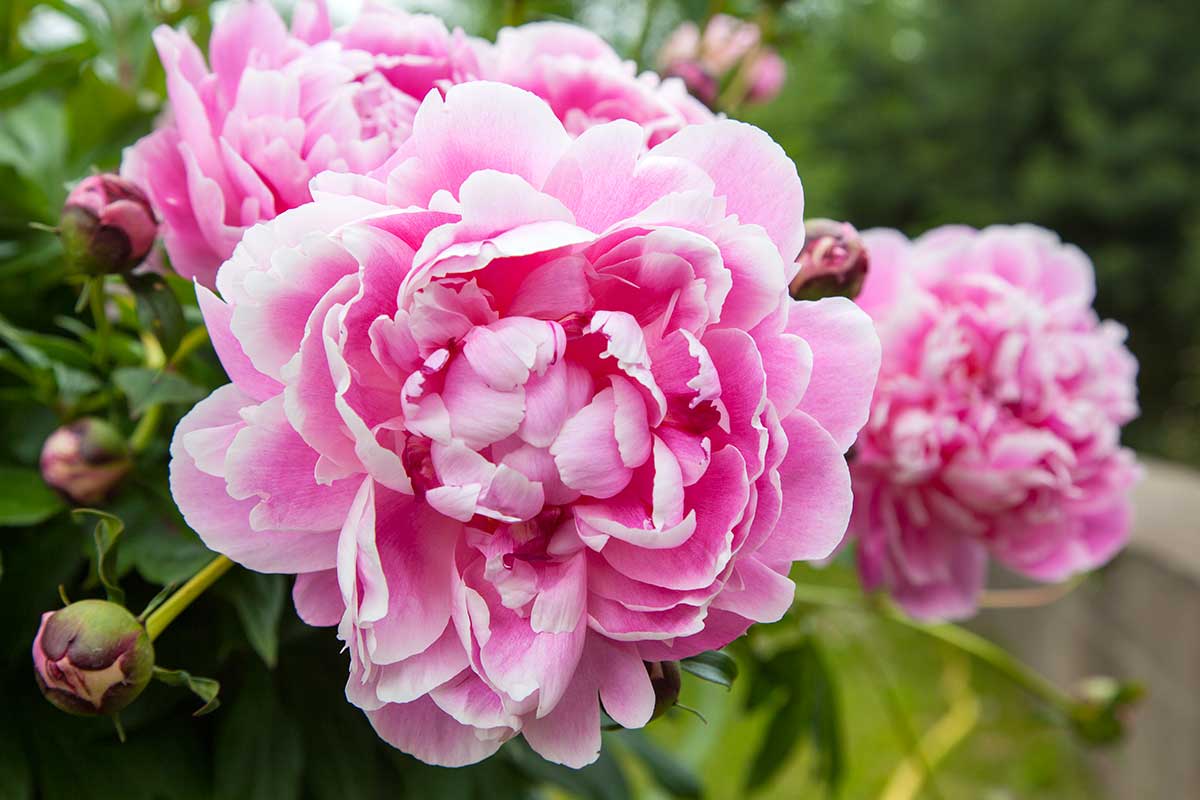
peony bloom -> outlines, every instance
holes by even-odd
[[[972,228],[953,226],[933,230],[913,242],[888,229],[864,232],[872,266],[858,302],[875,319],[885,353],[869,422],[858,441],[852,463],[856,501],[853,522],[861,577],[866,588],[887,590],[913,616],[951,619],[972,614],[985,579],[988,556],[1036,580],[1057,581],[1104,563],[1124,545],[1130,526],[1129,488],[1139,474],[1132,453],[1119,445],[1119,427],[1136,416],[1136,362],[1123,344],[1127,332],[1114,321],[1099,322],[1092,309],[1094,274],[1086,255],[1048,231],[1031,226]]]
[[[144,190],[161,217],[164,243],[176,272],[212,287],[217,268],[229,256],[247,228],[310,200],[308,180],[323,170],[365,172],[381,164],[407,136],[418,101],[396,88],[375,68],[379,57],[330,41],[329,23],[322,3],[300,3],[290,32],[268,2],[238,4],[214,27],[209,51],[211,71],[189,36],[162,25],[153,36],[167,76],[170,111],[166,124],[127,150],[121,172]],[[418,82],[419,98],[430,87]]]
[[[761,32],[758,25],[726,14],[716,14],[707,22],[702,35],[695,22],[685,21],[672,32],[658,54],[658,64],[665,74],[682,79],[690,91],[711,107],[716,103],[722,87],[738,69],[745,73],[738,78],[745,81],[742,101],[754,104],[766,103],[775,98],[781,90],[786,78],[786,62],[771,48],[761,45]]]
[[[791,562],[826,557],[843,537],[852,504],[845,453],[865,420],[880,348],[868,317],[846,299],[796,303],[786,293],[803,240],[802,191],[794,167],[764,132],[732,120],[692,126],[647,151],[643,128],[624,120],[594,126],[573,139],[547,103],[513,86],[473,81],[428,94],[415,116],[412,135],[385,167],[366,177],[327,173],[314,181],[314,201],[250,230],[216,278],[221,299],[201,286],[198,295],[214,344],[233,382],[203,401],[180,423],[172,442],[171,489],[186,518],[209,546],[256,570],[298,574],[293,597],[303,620],[336,627],[351,656],[347,693],[389,743],[428,762],[456,766],[481,760],[519,733],[547,759],[579,767],[598,757],[601,709],[628,728],[645,725],[656,708],[656,690],[645,662],[672,661],[729,643],[756,621],[776,621],[792,603]]]
[[[657,144],[687,124],[711,121],[714,116],[705,106],[690,95],[683,81],[676,78],[662,79],[652,71],[638,74],[635,63],[624,60],[601,38],[583,28],[565,23],[541,22],[500,30],[494,46],[484,46],[481,52],[481,74],[485,79],[511,84],[530,91],[546,101],[571,135],[578,135],[596,124],[621,119],[631,120],[643,127],[649,144]]]

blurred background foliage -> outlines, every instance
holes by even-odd
[[[787,622],[755,633],[733,649],[742,674],[730,690],[686,676],[682,699],[708,720],[677,710],[642,734],[612,733],[600,763],[578,774],[546,765],[516,743],[480,767],[456,771],[430,769],[379,744],[361,715],[340,698],[345,666],[329,631],[312,631],[293,619],[284,578],[239,573],[226,579],[161,640],[159,663],[221,678],[224,708],[193,721],[194,697],[156,684],[125,716],[130,742],[119,746],[106,722],[70,719],[45,704],[33,686],[27,651],[41,611],[54,607],[59,583],[75,598],[98,592],[87,528],[73,521],[35,475],[40,444],[57,425],[86,413],[106,414],[127,433],[153,404],[164,414],[112,510],[127,524],[119,566],[134,602],[194,572],[209,556],[175,512],[166,487],[166,436],[191,403],[225,378],[202,340],[169,364],[168,379],[143,380],[154,361],[131,298],[117,298],[113,362],[127,377],[109,386],[89,344],[93,332],[74,311],[80,287],[66,283],[57,238],[29,224],[54,225],[69,185],[94,169],[115,169],[122,148],[150,129],[161,108],[165,82],[149,41],[155,24],[183,24],[202,42],[220,5],[194,0],[3,0],[0,15],[0,480],[0,632],[0,798],[321,798],[521,796],[666,797],[821,796],[905,798],[1090,798],[1098,795],[1085,756],[1056,711],[960,650],[867,609],[798,605]],[[1200,11],[1192,0],[802,0],[724,3],[701,0],[494,2],[433,0],[405,4],[487,37],[511,21],[574,18],[650,68],[657,47],[676,24],[721,10],[759,21],[790,67],[782,96],[738,115],[767,129],[792,154],[805,181],[809,214],[918,232],[938,224],[1031,221],[1054,229],[1089,253],[1097,266],[1100,312],[1125,322],[1141,364],[1142,418],[1129,430],[1130,443],[1147,452],[1200,464],[1200,90]],[[806,583],[851,585],[851,574],[838,565],[801,576]],[[188,285],[175,282],[190,327],[199,325]],[[355,3],[330,1],[337,17],[353,14]]]

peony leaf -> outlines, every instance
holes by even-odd
[[[764,664],[761,672],[754,675],[755,681],[771,687],[768,692],[781,688],[786,692],[786,699],[772,716],[765,735],[748,773],[746,788],[755,789],[763,786],[788,762],[790,753],[802,741],[807,741],[814,754],[813,769],[830,794],[834,795],[840,785],[844,771],[840,714],[835,683],[815,640],[809,636],[799,643],[776,654]],[[752,686],[751,696],[757,694]]]
[[[150,405],[169,403],[192,404],[204,397],[206,391],[179,374],[140,367],[127,367],[114,370],[112,377],[115,384],[127,398],[134,416],[140,416]]]
[[[83,508],[72,511],[72,515],[77,521],[86,516],[93,516],[97,518],[97,523],[93,533],[94,542],[96,547],[96,570],[98,579],[105,588],[108,601],[124,606],[125,592],[119,587],[116,558],[117,554],[116,547],[118,540],[125,528],[124,522],[117,516],[97,509]]]
[[[6,466],[0,466],[0,526],[32,526],[44,521],[63,509],[64,504],[61,498],[45,484],[37,470],[29,468]]]
[[[155,666],[153,673],[154,678],[165,684],[173,686],[184,686],[198,696],[205,703],[201,708],[194,712],[193,716],[200,717],[213,711],[221,705],[218,697],[220,686],[219,682],[214,679],[195,676],[183,670],[169,670]]]
[[[277,664],[279,631],[286,592],[286,581],[282,575],[271,575],[239,570],[220,583],[219,591],[234,605],[249,642],[268,667],[273,668]]]
[[[727,689],[731,688],[738,674],[738,667],[733,658],[723,651],[716,650],[705,652],[683,660],[679,662],[682,669],[703,680],[721,685]]]
[[[214,756],[215,800],[275,800],[299,797],[304,766],[304,749],[300,731],[293,718],[280,701],[269,674],[260,668],[250,667],[240,690],[218,718]]]
[[[146,273],[138,275],[125,275],[125,281],[135,296],[138,321],[141,327],[151,332],[158,340],[167,356],[173,354],[181,341],[185,328],[185,322],[182,310],[177,298],[162,276],[154,273]]]

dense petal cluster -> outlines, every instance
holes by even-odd
[[[250,230],[215,281],[221,298],[201,287],[200,306],[231,383],[200,403],[181,423],[172,442],[171,489],[186,518],[209,546],[256,570],[299,573],[293,599],[306,622],[336,626],[352,657],[347,692],[388,742],[426,761],[450,765],[481,760],[518,732],[546,758],[578,767],[599,754],[601,707],[622,726],[641,727],[652,715],[656,696],[645,662],[678,659],[729,643],[754,622],[777,620],[792,602],[791,563],[826,557],[842,540],[852,506],[845,454],[865,420],[881,353],[870,319],[849,300],[795,302],[786,293],[803,240],[802,190],[793,165],[764,132],[730,120],[690,126],[649,150],[643,127],[624,120],[595,125],[574,138],[548,103],[511,85],[479,81],[428,94],[413,118],[412,134],[387,163],[367,177],[325,172],[312,185],[315,200]]]
[[[167,76],[169,111],[164,125],[126,151],[121,173],[144,189],[161,218],[164,243],[176,272],[211,286],[216,271],[250,226],[310,200],[308,181],[323,170],[364,172],[381,164],[407,136],[419,100],[395,88],[376,68],[377,57],[333,41],[323,3],[300,3],[290,31],[268,2],[254,2],[235,5],[213,30],[209,51],[210,68],[188,35],[163,26],[154,31],[154,40]]]
[[[1031,226],[972,228],[953,226],[936,229],[912,242],[893,230],[864,232],[872,264],[859,303],[875,319],[885,353],[869,421],[856,446],[852,467],[856,500],[853,522],[861,576],[867,588],[888,590],[913,615],[939,619],[971,614],[984,581],[989,555],[1015,571],[1038,580],[1055,581],[1106,562],[1126,541],[1130,523],[1129,488],[1138,475],[1133,455],[1119,444],[1120,426],[1136,416],[1136,361],[1124,346],[1125,330],[1113,321],[1100,322],[1092,309],[1095,276],[1087,256],[1049,231]]]
[[[251,226],[311,200],[309,179],[326,170],[363,174],[381,165],[409,135],[415,109],[429,91],[482,77],[519,86],[544,98],[574,136],[597,123],[626,118],[644,126],[649,144],[659,142],[688,123],[712,120],[712,114],[689,94],[680,79],[660,80],[654,73],[637,74],[634,63],[622,60],[600,37],[570,24],[538,23],[502,30],[495,45],[449,29],[436,17],[370,5],[343,29],[332,30],[323,1],[307,0],[297,5],[290,30],[267,1],[236,4],[214,27],[208,63],[187,35],[163,25],[153,36],[167,76],[169,111],[163,126],[128,149],[121,172],[144,190],[162,219],[165,245],[175,270],[212,288],[216,271]]]
[[[481,53],[481,74],[484,78],[519,86],[545,99],[571,135],[578,135],[593,125],[619,119],[631,120],[644,127],[649,145],[657,144],[687,124],[711,121],[714,115],[705,105],[690,95],[684,81],[677,77],[662,78],[650,71],[639,74],[635,62],[622,59],[602,38],[582,28],[565,23],[541,22],[500,30],[495,45],[485,47]]]

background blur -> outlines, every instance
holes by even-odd
[[[1128,430],[1128,441],[1144,453],[1200,466],[1200,18],[1196,0],[792,0],[785,2],[474,2],[445,0],[403,3],[490,38],[504,23],[549,18],[571,18],[605,36],[618,50],[652,69],[657,48],[678,22],[722,11],[758,21],[788,64],[788,82],[776,101],[737,114],[767,130],[790,152],[805,183],[808,215],[849,219],[859,227],[890,226],[915,234],[941,223],[1033,222],[1053,229],[1091,255],[1098,273],[1100,314],[1126,323],[1140,363],[1143,416]],[[1060,680],[1080,678],[1087,669],[1133,670],[1150,683],[1156,702],[1132,743],[1102,756],[1086,753],[1060,724],[1011,683],[923,636],[854,611],[795,611],[784,643],[753,636],[737,654],[747,674],[731,691],[689,680],[682,697],[708,720],[675,713],[651,729],[651,741],[675,759],[630,759],[645,742],[613,745],[624,773],[540,774],[560,791],[588,797],[670,796],[742,797],[750,784],[764,797],[816,796],[835,770],[843,797],[1019,798],[1184,797],[1199,789],[1194,665],[1200,657],[1196,636],[1143,633],[1149,614],[1193,630],[1198,565],[1182,556],[1164,574],[1152,557],[1133,554],[1055,609],[984,615],[979,627],[1020,647]],[[203,41],[221,5],[189,0],[3,0],[0,4],[0,315],[16,327],[53,332],[61,315],[71,315],[76,292],[63,284],[58,241],[27,223],[55,224],[68,185],[93,169],[115,169],[122,148],[150,129],[165,92],[148,34],[158,23],[185,24]],[[32,770],[43,797],[234,797],[277,797],[268,785],[240,795],[230,771],[302,770],[285,734],[293,717],[326,721],[305,700],[338,690],[340,661],[321,655],[332,674],[314,689],[297,658],[281,657],[271,678],[253,653],[241,661],[229,708],[198,722],[163,700],[156,736],[136,736],[120,751],[104,729],[58,718],[24,684],[0,699],[0,797]],[[0,453],[6,463],[30,464],[55,419],[44,398],[28,397],[0,376]],[[507,767],[439,777],[407,761],[407,791],[489,796]],[[24,608],[48,607],[44,585],[34,600],[7,573],[0,585],[0,624],[24,625]],[[14,633],[0,644],[6,672],[27,681],[28,639]],[[933,780],[912,784],[914,742],[934,736]],[[284,744],[256,747],[235,737],[228,719],[252,721],[262,737],[281,736]],[[352,729],[327,732],[311,748],[362,741],[364,723],[348,718]],[[12,557],[52,563],[55,545],[21,543]],[[283,651],[314,647],[286,618],[281,636]],[[58,772],[87,773],[104,764],[84,796]],[[19,710],[46,721],[33,737],[12,726]],[[1194,531],[1196,518],[1181,505],[1163,524]],[[810,579],[836,585],[853,579],[837,565]],[[266,685],[274,686],[279,706],[246,705]],[[336,18],[349,18],[359,4],[329,0]],[[208,608],[221,625],[238,624],[214,599]],[[179,794],[181,776],[196,782],[196,793]],[[1185,478],[1167,506],[1195,487]],[[794,692],[754,690],[790,682]],[[1067,645],[1064,635],[1104,639]],[[124,513],[133,528],[139,508]]]

